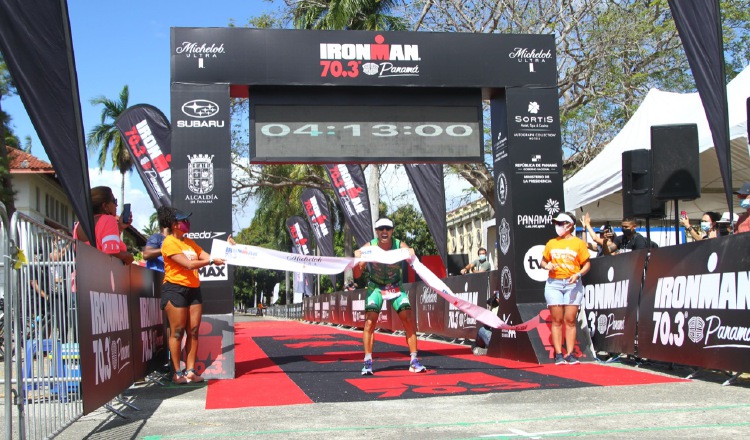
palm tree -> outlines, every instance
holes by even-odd
[[[97,96],[89,101],[93,106],[102,105],[101,122],[90,131],[87,136],[87,145],[90,152],[94,153],[98,152],[98,163],[102,171],[109,157],[112,162],[112,169],[118,169],[121,174],[121,196],[120,201],[121,207],[125,200],[124,190],[125,180],[125,174],[132,171],[133,165],[128,147],[114,123],[121,114],[128,108],[129,94],[129,86],[125,85],[119,95],[119,100],[114,101],[102,96]]]
[[[295,27],[303,29],[338,30],[407,30],[407,23],[400,17],[387,14],[395,6],[396,0],[303,0],[296,3],[293,13],[293,19]]]
[[[295,27],[303,29],[334,30],[362,30],[375,31],[386,30],[399,31],[407,30],[409,24],[400,17],[387,14],[395,5],[395,0],[302,0],[296,3],[292,16]],[[380,167],[376,164],[372,164],[368,184],[368,192],[373,225],[378,217],[380,179]]]

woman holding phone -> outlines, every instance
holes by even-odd
[[[117,216],[118,201],[114,196],[111,188],[104,186],[100,186],[91,189],[90,194],[90,198],[93,209],[95,227],[96,243],[96,248],[103,252],[119,259],[125,264],[131,264],[134,259],[133,255],[127,251],[126,245],[120,238],[121,233],[127,228],[132,220],[132,215],[126,213],[127,216]],[[85,235],[77,222],[74,228],[73,237],[88,243],[89,239]]]
[[[162,206],[157,211],[159,226],[168,232],[161,246],[161,251],[164,261],[164,280],[162,288],[161,307],[167,314],[170,332],[168,343],[174,373],[172,379],[173,383],[180,384],[191,382],[201,382],[205,380],[195,371],[195,364],[198,347],[198,338],[202,312],[202,299],[198,269],[212,264],[223,265],[222,259],[214,259],[191,239],[185,236],[190,230],[189,215],[172,207]],[[183,336],[186,336],[185,349],[186,355],[184,371],[181,367],[181,345]]]

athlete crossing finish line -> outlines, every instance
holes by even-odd
[[[282,252],[249,245],[236,244],[232,245],[225,241],[214,238],[211,249],[211,258],[221,258],[226,264],[239,266],[326,275],[332,275],[341,273],[348,269],[361,270],[361,266],[370,263],[386,265],[395,265],[406,259],[425,284],[426,284],[440,296],[467,315],[493,328],[520,331],[528,331],[535,327],[534,319],[517,325],[509,325],[489,310],[455,296],[448,286],[418,260],[409,247],[401,247],[402,242],[395,246],[388,246],[389,250],[384,250],[378,245],[366,245],[357,251],[355,257],[339,257],[309,256]],[[363,369],[363,374],[371,374],[371,362],[368,372],[367,363]],[[393,299],[401,297],[400,280],[396,288],[400,292]],[[410,350],[416,358],[416,344]],[[368,285],[368,304],[372,292]],[[383,299],[392,299],[387,292]],[[367,353],[367,340],[363,337]],[[376,227],[383,225],[378,220]],[[400,303],[393,308],[398,310]],[[372,240],[377,244],[379,239]],[[375,230],[377,234],[384,232]],[[415,367],[418,372],[423,370]],[[376,319],[378,315],[373,313]]]
[[[367,287],[367,297],[365,303],[365,322],[363,331],[364,361],[362,375],[373,375],[372,355],[374,343],[374,333],[376,325],[384,300],[393,300],[393,309],[397,314],[404,328],[406,340],[410,353],[410,359],[409,372],[420,373],[428,371],[418,359],[416,329],[410,312],[411,307],[407,293],[403,289],[401,264],[386,264],[375,262],[366,263],[361,261],[353,267],[354,278],[360,278],[365,265],[370,275]],[[388,218],[381,218],[375,222],[375,238],[360,249],[354,252],[354,257],[359,257],[370,248],[378,248],[385,251],[398,250],[405,250],[412,262],[415,258],[414,250],[404,243],[392,237],[394,226],[393,221]]]

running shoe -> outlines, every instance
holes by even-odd
[[[562,353],[556,353],[555,356],[554,360],[556,365],[561,365],[566,364],[566,361],[563,356]]]
[[[411,360],[409,370],[410,372],[417,373],[426,372],[427,368],[422,365],[419,360],[415,358],[415,359]]]
[[[570,353],[569,355],[565,357],[565,363],[572,365],[578,364],[580,363],[578,359],[574,354]]]
[[[366,360],[363,367],[361,371],[361,375],[373,375],[372,364],[372,360]]]

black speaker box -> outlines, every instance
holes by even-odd
[[[633,217],[644,218],[663,218],[665,214],[665,202],[658,201],[653,198],[652,191],[651,160],[651,151],[646,149],[639,149],[622,152],[622,178],[623,188],[622,192],[623,202],[623,218]]]
[[[686,124],[682,125],[651,126],[651,166],[653,185],[653,196],[658,200],[693,200],[700,197],[700,177],[698,131],[696,124]]]

